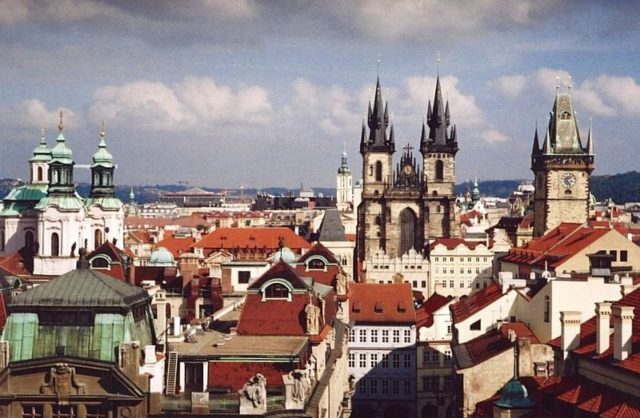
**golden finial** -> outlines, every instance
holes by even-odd
[[[58,126],[59,132],[62,132],[64,128],[63,119],[63,111],[64,110],[60,109],[59,114],[59,124]]]
[[[105,135],[105,132],[104,125],[105,127],[104,120],[102,120],[101,125],[100,134],[100,138],[103,139],[104,139]]]

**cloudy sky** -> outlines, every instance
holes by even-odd
[[[637,169],[640,116],[640,42],[639,9],[633,1],[503,0],[452,1],[422,0],[289,0],[192,0],[188,1],[0,0],[0,177],[28,177],[27,161],[44,128],[50,146],[55,142],[58,108],[65,111],[65,135],[78,164],[87,164],[97,145],[100,122],[104,119],[108,145],[119,166],[115,180],[121,184],[148,184],[186,182],[193,186],[229,187],[248,186],[333,186],[344,145],[356,176],[362,171],[358,145],[362,120],[379,72],[399,143],[417,144],[428,100],[433,98],[438,55],[444,95],[450,100],[452,122],[457,124],[460,147],[457,169],[458,182],[477,176],[481,179],[530,178],[529,159],[535,124],[545,127],[559,78],[563,91],[571,84],[582,135],[593,125],[596,150],[596,175]],[[86,171],[78,168],[76,178],[88,178]]]

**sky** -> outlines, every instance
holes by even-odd
[[[268,0],[110,1],[88,0],[0,0],[0,177],[28,178],[28,160],[39,141],[41,127],[50,146],[56,142],[59,108],[64,110],[64,134],[78,164],[88,164],[98,144],[100,126],[104,120],[107,144],[118,166],[115,183],[133,185],[179,183],[210,187],[334,187],[341,154],[345,149],[355,178],[361,178],[362,164],[359,148],[361,126],[378,74],[394,127],[397,149],[410,142],[417,149],[428,100],[433,100],[437,73],[458,131],[457,181],[531,178],[530,156],[535,127],[545,130],[558,85],[561,92],[571,90],[583,140],[592,125],[595,144],[597,174],[613,174],[637,169],[640,120],[640,9],[634,1],[510,0],[445,1],[429,0]],[[76,168],[76,180],[89,180],[87,169]]]

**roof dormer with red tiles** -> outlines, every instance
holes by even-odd
[[[320,243],[316,243],[313,247],[299,258],[296,263],[295,268],[298,274],[304,277],[309,277],[313,278],[315,282],[321,283],[325,285],[335,287],[336,276],[344,272],[333,253]]]
[[[287,263],[279,261],[248,287],[246,301],[240,316],[237,331],[239,335],[300,336],[308,335],[313,339],[322,339],[333,325],[337,310],[336,295],[333,288],[320,283],[314,283],[312,279],[303,278]],[[314,315],[317,319],[316,332],[310,331],[308,315]]]

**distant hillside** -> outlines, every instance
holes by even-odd
[[[640,172],[632,171],[626,173],[607,175],[592,176],[591,181],[592,192],[598,202],[611,198],[616,203],[636,202],[640,201]],[[129,202],[129,193],[133,189],[137,203],[146,203],[158,201],[163,193],[185,190],[185,185],[161,185],[133,186],[124,185],[116,187],[116,195],[125,202]],[[478,182],[481,195],[508,198],[512,192],[521,184],[522,180],[491,180]],[[0,180],[0,197],[6,196],[13,187],[23,184],[21,180],[6,178]],[[260,188],[261,192],[277,195],[289,195],[298,196],[299,188],[291,189],[280,187]],[[255,196],[258,190],[254,188],[247,188],[243,190],[203,187],[207,190],[216,192],[225,191],[232,195],[238,196],[242,193],[247,196]],[[471,190],[473,186],[471,181],[456,185],[455,191],[459,195]],[[335,188],[312,187],[316,194],[322,194],[326,196],[335,196]],[[77,188],[80,195],[87,196],[91,185],[84,183],[78,183]]]

